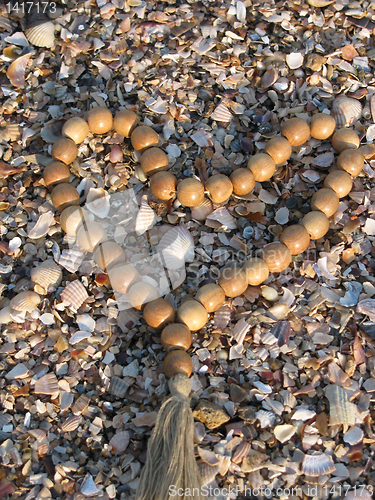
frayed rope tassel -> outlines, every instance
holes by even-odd
[[[203,500],[201,493],[202,482],[194,453],[194,419],[190,407],[189,396],[191,389],[190,379],[186,375],[178,374],[169,380],[169,386],[171,397],[161,406],[152,435],[148,443],[146,463],[142,472],[135,500],[174,500],[178,499],[195,500]]]

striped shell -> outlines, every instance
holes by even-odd
[[[36,395],[37,394],[50,395],[55,397],[59,394],[59,390],[58,381],[56,377],[53,373],[47,373],[47,374],[38,379],[35,383],[34,390]]]
[[[23,312],[24,311],[32,313],[36,309],[40,302],[40,296],[36,293],[32,291],[23,291],[17,295],[11,300],[9,305],[13,309],[17,311]]]
[[[202,486],[207,485],[211,483],[219,472],[219,467],[218,465],[214,466],[211,466],[205,463],[200,463],[199,465],[198,463],[199,470],[202,480]]]
[[[347,392],[342,388],[337,385],[328,385],[325,389],[325,395],[329,401],[330,407],[330,416],[329,425],[355,425],[355,416],[356,414],[355,405],[349,401]]]
[[[338,127],[349,127],[353,125],[357,120],[361,118],[362,112],[362,107],[360,103],[357,99],[350,98],[345,96],[342,96],[335,99],[333,103],[331,112],[336,121]]]
[[[80,416],[70,416],[61,424],[60,428],[62,432],[71,432],[77,429],[82,421],[82,417]]]
[[[50,21],[44,21],[36,23],[26,29],[25,34],[30,43],[38,47],[43,47],[50,48],[54,46],[55,42],[54,31],[55,33],[55,25]]]
[[[75,416],[79,416],[80,415],[88,408],[90,401],[90,397],[84,394],[82,394],[75,402],[72,407],[72,412]]]
[[[191,208],[191,213],[192,219],[194,219],[200,221],[205,220],[207,216],[213,212],[213,208],[212,203],[208,198],[204,198],[204,199],[200,204],[196,206]]]
[[[371,500],[373,497],[371,493],[365,487],[361,486],[357,487],[354,491],[349,491],[343,498],[343,500]]]
[[[172,229],[165,234],[158,245],[158,252],[162,252],[165,267],[170,270],[175,270],[180,269],[185,266],[185,262],[193,262],[194,258],[194,241],[188,230],[183,225]]]
[[[108,390],[109,393],[120,398],[124,398],[127,390],[128,390],[129,386],[125,379],[122,379],[116,376],[112,376],[110,384]]]
[[[302,473],[306,475],[315,477],[320,476],[331,473],[335,470],[335,466],[331,456],[324,453],[313,455],[305,455],[302,462]]]
[[[109,443],[109,444],[112,448],[112,450],[115,454],[119,454],[123,453],[126,449],[130,441],[130,436],[128,431],[120,431],[115,434],[111,439]]]
[[[63,303],[67,306],[73,309],[78,310],[84,302],[88,297],[87,291],[84,286],[78,279],[74,281],[69,283],[62,292],[60,296]]]
[[[43,293],[44,294],[48,293],[57,287],[61,281],[62,277],[62,272],[59,266],[52,259],[48,259],[30,271],[30,276],[32,281],[42,289],[38,289],[39,293]]]
[[[211,119],[219,122],[228,123],[232,120],[233,116],[232,114],[224,103],[220,103],[213,112],[210,117]]]
[[[135,230],[138,235],[142,235],[148,230],[156,223],[156,215],[152,208],[149,205],[147,196],[143,195],[141,201],[141,205],[138,213],[136,219],[135,226]]]

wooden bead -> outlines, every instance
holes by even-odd
[[[284,271],[289,265],[291,261],[291,255],[289,250],[284,244],[280,243],[271,243],[264,248],[263,253],[263,257],[271,273],[280,272]]]
[[[159,136],[151,127],[147,126],[139,126],[131,133],[131,142],[134,149],[138,151],[142,151],[148,148],[153,146],[157,146],[159,142]]]
[[[114,242],[110,241],[106,241],[99,244],[94,252],[93,257],[94,261],[97,266],[105,271],[115,266],[115,265],[125,261],[125,254],[121,246]]]
[[[111,285],[114,291],[118,293],[125,294],[131,286],[139,280],[139,274],[136,268],[132,264],[124,263],[115,266],[109,270],[108,275]]]
[[[329,228],[329,221],[327,217],[323,212],[319,211],[311,211],[302,218],[301,224],[305,227],[309,234],[312,240],[316,240],[321,238],[328,232]]]
[[[180,322],[184,324],[192,331],[196,331],[201,329],[207,323],[208,319],[208,314],[206,310],[202,304],[196,300],[188,300],[182,303],[177,312],[177,317]]]
[[[194,178],[186,178],[181,181],[177,186],[177,199],[183,206],[188,207],[194,207],[198,205],[203,201],[204,197],[204,187],[202,183],[198,180]]]
[[[137,125],[138,125],[139,121],[137,114],[130,110],[121,110],[115,115],[113,125],[115,131],[122,136],[128,139]]]
[[[230,268],[223,269],[221,276],[218,280],[218,284],[223,290],[226,296],[231,298],[239,296],[246,290],[248,285],[246,274],[241,268],[234,267]]]
[[[341,128],[334,133],[332,137],[332,145],[335,150],[340,153],[347,149],[357,149],[360,144],[359,136],[354,130],[346,128]]]
[[[75,205],[79,205],[79,195],[77,189],[69,183],[62,183],[54,187],[51,193],[52,202],[55,208],[61,212],[62,211],[69,206]]]
[[[337,167],[345,171],[349,174],[354,177],[358,175],[362,170],[364,166],[364,158],[362,154],[358,151],[354,149],[346,149],[340,153],[337,159]]]
[[[62,212],[60,216],[60,225],[65,233],[71,236],[75,236],[78,229],[84,220],[88,220],[88,212],[84,209],[78,206],[72,206],[65,208]]]
[[[85,140],[89,133],[89,127],[86,121],[79,117],[74,117],[67,120],[64,125],[62,129],[63,135],[73,140],[76,144],[80,144]]]
[[[192,361],[189,355],[186,351],[182,350],[172,350],[165,356],[163,367],[165,375],[170,378],[178,374],[182,374],[190,377],[193,370],[193,366]]]
[[[255,185],[255,179],[252,171],[247,168],[237,168],[230,176],[230,181],[232,182],[233,188],[234,193],[240,196],[248,194],[254,189]]]
[[[247,169],[250,169],[254,176],[255,182],[264,182],[270,179],[274,174],[276,170],[276,165],[272,157],[268,154],[262,153],[258,153],[248,160]]]
[[[251,258],[246,261],[243,267],[243,271],[246,273],[248,285],[253,286],[257,286],[266,281],[269,275],[269,269],[267,263],[263,259],[257,258]]]
[[[265,152],[271,156],[277,166],[285,162],[289,159],[292,152],[292,148],[290,143],[286,138],[278,136],[271,139],[267,142],[265,148]]]
[[[232,183],[228,177],[222,174],[215,174],[208,179],[205,184],[205,190],[209,192],[209,197],[213,202],[218,204],[226,202],[231,195],[233,191],[233,187]]]
[[[310,241],[310,237],[308,232],[304,226],[300,225],[291,225],[282,232],[280,236],[280,240],[289,250],[292,255],[298,255],[302,253],[309,247]]]
[[[168,158],[164,151],[159,148],[153,147],[146,150],[142,155],[140,161],[141,167],[144,173],[148,175],[151,175],[159,171],[163,171],[167,170],[168,166]]]
[[[331,189],[326,188],[322,188],[316,192],[313,196],[311,200],[311,206],[312,210],[319,210],[323,212],[328,218],[332,216],[337,210],[339,205],[339,198],[335,192]]]
[[[176,178],[173,174],[169,172],[162,171],[156,173],[151,177],[150,182],[150,188],[153,195],[160,200],[167,201],[174,197],[176,189]]]
[[[198,301],[202,304],[208,313],[216,312],[224,303],[225,299],[225,294],[222,288],[216,284],[210,283],[199,288],[195,298]]]
[[[310,131],[313,138],[320,140],[324,140],[329,138],[333,133],[336,127],[336,123],[335,119],[331,115],[324,113],[318,113],[312,116],[311,122],[311,126]]]
[[[288,140],[290,144],[294,147],[302,145],[310,138],[310,128],[306,121],[298,117],[294,117],[284,122],[281,128],[281,134]]]
[[[71,139],[67,138],[58,139],[53,145],[51,152],[52,157],[66,164],[72,163],[76,158],[78,154],[78,150],[76,144]]]
[[[113,119],[111,111],[105,107],[94,107],[88,111],[87,115],[87,119],[90,131],[95,134],[104,134],[108,132],[112,128],[113,124]]]
[[[161,334],[161,340],[163,348],[168,352],[177,349],[187,350],[191,347],[192,337],[190,330],[185,325],[178,323],[174,323],[169,325],[164,328]]]
[[[60,183],[68,183],[70,176],[70,171],[66,164],[58,161],[54,161],[45,167],[43,173],[43,178],[45,183],[48,188]]]
[[[324,183],[324,187],[332,189],[337,194],[340,199],[348,195],[352,188],[352,181],[351,177],[348,173],[344,171],[337,170],[328,174],[328,175],[325,179]],[[350,149],[346,151],[351,151]]]
[[[167,300],[159,298],[146,304],[143,312],[144,318],[147,324],[151,327],[157,329],[162,329],[169,323],[173,322],[175,319],[175,312],[171,304]]]
[[[159,294],[157,290],[154,286],[149,283],[145,282],[139,282],[132,285],[128,291],[128,298],[131,306],[141,311],[145,304],[150,302],[158,298]]]
[[[83,225],[78,229],[76,242],[81,248],[87,252],[93,252],[98,245],[103,242],[107,240],[107,236],[104,227],[100,224],[94,221],[85,221]]]

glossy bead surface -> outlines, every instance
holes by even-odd
[[[280,272],[284,271],[289,265],[291,261],[291,255],[289,250],[284,244],[280,243],[272,243],[263,248],[263,257],[271,273]]]
[[[159,294],[155,287],[149,283],[145,282],[139,282],[134,284],[129,288],[128,293],[128,298],[131,306],[141,311],[145,304],[150,302],[158,298]]]
[[[52,157],[66,164],[70,164],[76,159],[78,152],[77,146],[71,139],[67,138],[61,138],[56,141],[52,146],[51,153]]]
[[[311,211],[302,218],[301,224],[305,227],[309,234],[312,240],[316,240],[321,238],[328,232],[329,228],[329,220],[323,212],[319,211]]]
[[[347,149],[357,149],[360,144],[359,136],[354,130],[346,128],[341,128],[334,133],[332,137],[332,145],[335,150],[340,153]]]
[[[337,167],[345,171],[349,174],[354,177],[358,175],[362,170],[364,166],[364,158],[362,154],[358,151],[354,149],[346,149],[340,153],[337,159]]]
[[[188,377],[191,375],[193,368],[192,360],[187,352],[183,350],[171,350],[166,356],[164,360],[163,369],[166,376],[170,378],[178,374],[182,374]]]
[[[129,138],[134,129],[138,125],[139,121],[137,114],[130,110],[121,110],[115,114],[113,124],[114,130],[119,134],[126,138]]]
[[[89,127],[86,121],[79,117],[74,117],[67,120],[64,125],[62,129],[62,134],[67,137],[73,140],[76,144],[80,144],[85,140],[89,133]]]
[[[115,266],[108,271],[108,276],[112,287],[115,292],[123,294],[127,293],[130,287],[139,280],[139,274],[136,268],[132,264],[128,263],[123,263]]]
[[[65,233],[71,236],[75,236],[78,229],[84,220],[88,220],[88,212],[84,209],[78,206],[70,206],[63,210],[60,216],[60,225]]]
[[[270,179],[274,174],[276,170],[276,165],[272,157],[268,154],[262,153],[258,153],[249,159],[247,166],[248,169],[250,169],[254,176],[255,182],[264,182]]]
[[[176,189],[176,177],[172,173],[168,172],[161,171],[156,173],[151,177],[150,182],[150,189],[152,193],[157,199],[165,201],[169,200],[174,197]]]
[[[203,201],[204,197],[204,187],[202,183],[198,180],[194,178],[186,178],[181,181],[177,186],[177,196],[178,200],[183,206],[188,207],[194,207],[199,205]]]
[[[186,325],[178,323],[174,323],[169,325],[164,328],[161,334],[161,340],[163,348],[168,352],[177,349],[189,350],[192,340],[192,336],[190,331]]]
[[[142,151],[153,146],[157,146],[159,142],[159,136],[151,127],[142,125],[144,126],[139,126],[132,132],[131,137],[131,142],[134,149],[138,151]]]
[[[171,304],[167,300],[159,298],[146,304],[143,312],[144,318],[147,324],[151,327],[156,329],[160,329],[164,328],[167,324],[173,322],[175,319],[175,312]]]
[[[284,122],[281,128],[281,133],[289,142],[293,147],[298,146],[305,144],[310,137],[310,128],[306,121],[298,117],[294,117]]]
[[[189,328],[190,331],[196,331],[201,329],[207,323],[208,319],[208,314],[206,310],[202,304],[196,300],[187,300],[178,308],[177,315],[178,321],[179,321]]]
[[[246,290],[248,285],[246,273],[240,268],[236,267],[227,268],[222,271],[221,275],[218,280],[218,284],[223,290],[226,296],[231,298],[236,297],[240,295]]]
[[[333,133],[336,127],[336,123],[335,119],[331,115],[324,113],[317,113],[312,116],[310,128],[311,136],[316,139],[320,140],[324,140],[329,138]]]
[[[297,255],[302,253],[309,247],[310,241],[310,237],[308,232],[304,226],[300,225],[291,225],[282,232],[280,236],[280,241],[285,245],[286,245],[292,255]]]
[[[267,142],[265,148],[265,152],[271,156],[274,161],[276,165],[282,164],[288,160],[292,152],[292,148],[290,143],[286,138],[277,136],[271,139]]]
[[[107,240],[107,236],[104,227],[100,224],[94,221],[85,221],[79,228],[77,234],[77,244],[84,250],[88,252],[93,252],[97,245]]]
[[[332,189],[337,194],[340,199],[348,195],[352,188],[352,181],[351,177],[346,171],[337,170],[328,174],[324,181],[324,187]]]
[[[243,271],[246,273],[248,285],[253,286],[257,286],[265,282],[269,275],[269,269],[267,263],[263,259],[257,258],[251,258],[246,261],[243,267]]]
[[[87,120],[89,127],[90,131],[95,134],[104,134],[108,132],[112,128],[113,124],[113,119],[111,111],[105,107],[94,107],[88,111],[87,116]]]
[[[203,286],[198,289],[195,299],[201,303],[209,314],[216,311],[224,304],[225,298],[225,294],[222,288],[215,284],[211,283]]]
[[[93,257],[94,261],[98,267],[106,271],[111,268],[120,263],[125,261],[125,254],[121,246],[114,242],[110,241],[106,241],[99,244],[94,252]]]
[[[253,174],[251,170],[247,168],[237,168],[230,176],[230,180],[233,186],[233,192],[237,195],[242,196],[240,195],[245,195],[249,193],[254,189],[255,185],[255,179]]]
[[[140,161],[141,167],[144,173],[148,175],[151,175],[159,171],[167,170],[168,166],[168,158],[164,151],[159,148],[153,147],[146,150],[142,155]]]
[[[79,195],[77,189],[69,183],[62,183],[54,187],[51,193],[52,202],[55,208],[61,212],[62,211],[69,206],[79,205]]]
[[[319,210],[323,212],[328,218],[332,216],[337,210],[339,205],[339,198],[336,193],[332,190],[327,188],[322,188],[316,192],[313,196],[311,200],[311,206],[312,210]]]
[[[209,197],[213,202],[218,204],[226,202],[231,195],[233,191],[233,187],[232,183],[228,177],[222,174],[215,174],[208,179],[205,184],[205,190],[209,192]]]
[[[43,178],[45,183],[48,188],[60,183],[68,183],[70,176],[70,171],[66,164],[58,161],[54,161],[45,167],[43,173]]]

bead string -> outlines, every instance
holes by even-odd
[[[191,332],[199,331],[208,322],[209,314],[219,310],[227,298],[234,298],[244,293],[248,286],[257,286],[265,282],[270,274],[285,271],[291,262],[291,257],[302,253],[309,247],[310,241],[322,238],[329,230],[329,219],[338,209],[339,199],[348,195],[352,188],[352,177],[356,177],[362,170],[367,149],[359,150],[360,141],[356,132],[346,128],[335,131],[336,123],[331,115],[320,113],[313,115],[310,127],[304,119],[294,118],[285,121],[281,128],[281,135],[271,139],[265,144],[265,153],[258,153],[249,159],[247,168],[238,168],[228,177],[221,174],[212,175],[204,184],[196,178],[187,178],[179,182],[173,174],[166,171],[168,167],[168,157],[158,146],[159,136],[151,127],[140,125],[138,116],[130,110],[119,111],[114,118],[108,108],[94,107],[87,114],[87,121],[77,117],[67,120],[62,130],[64,136],[53,144],[51,153],[54,161],[44,169],[43,175],[46,186],[52,189],[51,197],[54,207],[61,212],[60,221],[63,231],[75,234],[79,245],[86,251],[93,252],[93,258],[97,266],[109,274],[112,288],[115,292],[128,294],[130,304],[143,312],[145,321],[150,327],[160,330],[162,346],[167,352],[164,362],[164,372],[168,378],[182,372],[190,378],[193,368],[191,359],[187,352],[192,342]],[[240,196],[249,194],[254,188],[256,182],[269,181],[276,171],[276,166],[285,163],[292,153],[292,147],[303,145],[310,137],[321,140],[327,139],[332,136],[332,146],[339,154],[337,161],[338,170],[331,171],[325,179],[324,187],[315,192],[311,201],[312,210],[302,218],[301,224],[290,225],[280,234],[280,242],[273,242],[264,247],[261,258],[249,258],[241,268],[227,268],[215,284],[206,284],[199,288],[194,299],[183,302],[176,312],[167,300],[160,298],[158,292],[151,284],[140,281],[140,277],[133,264],[125,264],[125,255],[119,244],[106,240],[105,230],[98,224],[84,221],[84,212],[79,206],[79,193],[69,182],[70,173],[68,165],[74,161],[78,153],[77,145],[84,141],[89,133],[106,134],[112,127],[121,136],[129,138],[134,149],[141,153],[140,165],[144,173],[150,177],[150,188],[153,195],[163,201],[171,200],[177,193],[177,200],[185,207],[197,207],[203,202],[206,192],[214,203],[221,204],[226,203],[232,194]],[[92,237],[94,224],[103,230]],[[67,229],[67,220],[73,221],[73,229]]]

